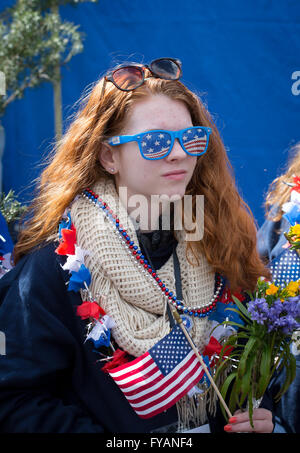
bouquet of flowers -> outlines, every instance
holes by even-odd
[[[291,351],[292,334],[300,328],[300,281],[292,281],[287,285],[281,287],[260,278],[254,293],[249,292],[250,300],[246,306],[233,296],[236,307],[226,309],[235,311],[240,315],[241,324],[231,321],[224,321],[223,324],[235,326],[239,328],[236,334],[229,337],[223,347],[224,352],[229,347],[233,347],[231,354],[226,359],[223,351],[220,357],[225,359],[218,364],[215,379],[232,363],[237,364],[232,366],[220,390],[223,398],[229,397],[228,405],[231,412],[238,408],[243,409],[248,403],[250,421],[253,427],[253,410],[255,402],[262,398],[275,372],[285,371],[285,379],[281,388],[274,399],[278,401],[294,380],[296,371],[296,360]]]

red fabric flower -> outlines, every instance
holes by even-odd
[[[211,336],[210,340],[208,344],[205,348],[202,354],[203,356],[207,356],[210,358],[209,359],[215,354],[219,356],[221,352],[222,348],[222,345],[217,341],[215,337]],[[227,346],[224,351],[223,358],[224,358],[228,357],[234,348],[230,346]],[[210,366],[214,366],[217,360],[213,360]]]
[[[237,292],[231,293],[231,291],[229,288],[225,288],[225,289],[220,300],[220,302],[225,303],[229,302],[228,303],[233,301],[232,296],[235,296],[238,300],[242,302],[245,298],[245,296],[240,293]]]
[[[102,368],[101,370],[106,373],[110,373],[108,372],[113,369],[130,361],[127,352],[120,349],[118,349],[114,352],[113,357],[113,359],[105,364]]]
[[[300,193],[300,178],[299,176],[295,176],[293,179],[293,181],[295,185],[292,189],[293,190],[294,190],[299,193]]]
[[[77,315],[81,317],[81,319],[86,319],[90,317],[97,319],[98,319],[100,315],[105,315],[105,312],[96,302],[86,301],[77,307]]]
[[[222,347],[220,343],[217,341],[215,337],[211,336],[210,340],[208,344],[205,348],[202,355],[204,356],[208,356],[209,358],[215,353],[219,355],[221,351]]]
[[[70,229],[62,229],[61,231],[62,239],[59,245],[55,251],[57,254],[62,255],[74,255],[75,253],[76,233],[76,229],[73,224]]]

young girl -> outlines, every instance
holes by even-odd
[[[169,334],[173,321],[170,305],[178,310],[199,352],[203,353],[209,341],[212,324],[210,316],[214,314],[221,299],[232,292],[255,288],[258,276],[269,276],[256,251],[256,232],[252,216],[237,191],[222,140],[201,100],[180,82],[181,65],[178,60],[162,58],[146,66],[135,64],[123,65],[108,74],[97,83],[42,173],[38,193],[14,252],[16,267],[1,280],[0,328],[6,335],[6,355],[1,358],[0,428],[5,432],[170,432],[194,428],[208,421],[211,431],[252,432],[247,412],[238,412],[224,428],[225,420],[215,408],[215,394],[211,388],[204,392],[205,380],[197,386],[170,405],[163,401],[166,406],[149,417],[149,405],[139,415],[139,409],[145,400],[132,405],[110,374],[114,368],[140,358]],[[203,223],[196,211],[197,196],[204,195],[204,233],[196,239],[173,225],[179,218],[171,218],[169,230],[162,226],[168,211],[157,204],[157,198],[163,195],[168,199],[190,197],[194,224],[198,226]],[[254,413],[254,432],[271,432],[273,428],[271,413],[264,402]],[[177,351],[175,345],[168,350],[167,361],[170,368]],[[142,205],[138,220],[134,208],[136,199]]]

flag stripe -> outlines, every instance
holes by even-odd
[[[200,377],[199,376],[196,380],[192,378],[187,382],[186,382],[184,386],[181,386],[179,390],[171,395],[170,397],[166,399],[164,398],[162,402],[154,406],[153,405],[151,409],[143,410],[145,411],[136,410],[136,413],[142,418],[149,418],[159,413],[163,410],[165,410],[173,405],[193,387],[200,379]],[[201,373],[200,369],[198,373]]]
[[[171,373],[166,376],[163,376],[165,385],[166,387],[169,383],[170,380],[170,384],[180,378],[181,372],[182,374],[182,368],[177,366]],[[139,395],[132,395],[124,391],[124,393],[126,393],[126,397],[130,400],[138,398],[140,396],[144,396],[148,394],[148,398],[149,397],[149,393],[153,390],[156,394],[162,384],[160,383],[153,386],[152,386],[148,389],[142,390]],[[188,371],[191,365],[194,361],[195,356],[193,355],[192,350],[191,352],[188,356],[188,361],[186,365]],[[199,363],[198,360],[197,358],[197,362]]]
[[[148,383],[153,389],[153,384],[155,384],[159,381],[161,381],[164,377],[165,381],[167,381],[173,379],[175,379],[177,375],[181,373],[183,368],[188,366],[189,361],[193,355],[193,354],[192,350],[190,352],[181,363],[176,366],[167,376],[164,376],[159,370],[159,375],[163,376],[158,379],[154,380],[149,380],[149,379],[144,383],[143,387],[148,387]],[[143,388],[139,385],[135,383],[134,384],[131,388],[127,388],[126,395],[132,390],[134,390],[138,389],[143,390]],[[119,382],[118,383],[118,384],[122,390],[124,390],[123,389]],[[135,390],[134,394],[138,393]],[[154,377],[157,378],[157,376]],[[158,388],[158,386],[155,387]]]
[[[151,375],[146,374],[144,378],[141,374],[138,379],[136,379],[131,383],[126,384],[128,385],[120,385],[118,384],[121,389],[127,394],[127,390],[129,392],[134,392],[134,395],[135,394],[149,385],[152,387],[153,384],[155,384],[160,381],[163,377],[160,370],[159,370],[155,364],[156,368],[153,370],[153,374]]]
[[[149,353],[150,352],[145,352],[143,355],[137,358],[130,362],[130,365],[127,363],[124,364],[119,366],[114,369],[109,373],[113,378],[115,380],[120,376],[121,376],[128,373],[129,372],[134,370],[142,364],[143,364],[152,359]]]
[[[184,143],[184,145],[187,151],[191,153],[193,152],[198,153],[204,150],[207,144],[207,138],[200,140],[192,140],[188,142]]]
[[[144,151],[144,154],[148,157],[158,157],[165,154],[168,151],[169,147],[162,149],[159,151],[155,152],[151,152],[148,150]]]
[[[150,356],[151,360],[147,365],[146,367],[143,365],[135,370],[125,375],[120,378],[115,379],[115,380],[118,384],[121,387],[125,387],[134,383],[133,381],[137,380],[137,382],[141,379],[139,378],[144,378],[148,376],[148,375],[152,375],[157,369],[157,367],[155,363]]]

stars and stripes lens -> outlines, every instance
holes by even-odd
[[[141,137],[140,144],[140,149],[142,154],[144,158],[149,159],[155,160],[163,158],[167,155],[170,149],[172,142],[172,137],[168,132],[164,131],[153,131],[146,133]]]
[[[208,133],[206,129],[199,127],[187,129],[182,133],[181,140],[181,144],[185,151],[190,155],[199,156],[205,152],[208,144]]]
[[[162,159],[170,153],[174,143],[175,138],[178,138],[182,147],[188,155],[199,156],[205,152],[208,144],[208,137],[209,135],[205,128],[198,127],[193,127],[178,131],[178,136],[175,137],[171,131],[150,131],[142,135],[139,142],[141,152],[144,158],[152,160]]]

